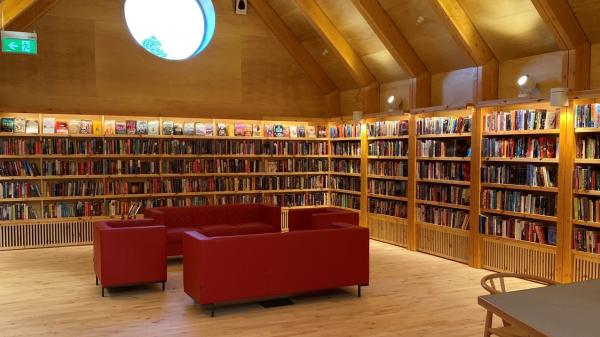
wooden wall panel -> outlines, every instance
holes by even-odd
[[[341,102],[340,113],[342,116],[351,115],[353,111],[363,111],[363,94],[361,89],[352,89],[350,90],[345,90],[340,92],[340,100]]]
[[[431,106],[459,104],[473,102],[474,86],[476,71],[476,67],[471,67],[443,73],[432,74],[431,79]]]
[[[21,110],[132,114],[207,115],[218,117],[257,117],[267,115],[324,117],[327,113],[325,97],[251,8],[246,16],[234,15],[230,0],[215,0],[218,26],[213,40],[207,49],[195,59],[179,62],[161,60],[142,50],[131,37],[124,23],[121,0],[63,0],[33,26],[39,37],[39,56],[0,55],[0,109]]]
[[[549,53],[500,62],[499,81],[499,98],[514,98],[518,96],[518,89],[516,83],[519,76],[523,74],[528,74],[534,78],[537,83],[541,95],[549,95],[550,88],[564,86],[565,80],[566,69],[563,69],[563,59],[565,55],[565,51],[558,51]]]
[[[387,100],[390,95],[395,95],[395,105],[402,100],[402,109],[409,109],[410,90],[411,80],[402,80],[393,82],[383,83],[380,86],[380,108],[383,112],[387,110]]]
[[[591,89],[600,89],[600,43],[591,45],[591,72],[590,77],[591,85]]]

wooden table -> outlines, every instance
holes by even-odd
[[[479,305],[515,326],[521,328],[530,333],[532,337],[600,337],[600,280],[592,280],[583,282],[525,290],[493,295],[480,296],[478,300]]]

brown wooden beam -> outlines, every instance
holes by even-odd
[[[429,72],[426,72],[412,79],[411,78],[410,93],[410,100],[409,105],[410,109],[419,108],[429,107],[431,103],[431,76]]]
[[[265,23],[298,63],[321,90],[325,94],[330,94],[339,90],[335,84],[296,37],[292,31],[288,27],[273,9],[270,5],[267,0],[254,0],[249,2]]]
[[[295,0],[307,19],[318,33],[329,46],[339,57],[353,78],[360,87],[365,87],[377,82],[359,56],[355,52],[322,10],[314,0]]]
[[[4,0],[0,5],[0,12],[2,13],[4,26],[4,30],[15,30],[20,31],[28,28],[51,9],[59,0]]]
[[[567,0],[531,0],[540,15],[554,36],[557,43],[561,49],[568,50],[568,75],[567,84],[569,89],[577,91],[590,89],[590,79],[591,47],[590,42],[585,32],[581,26]]]

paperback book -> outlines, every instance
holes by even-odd
[[[183,123],[179,122],[174,122],[173,125],[173,135],[183,135]]]
[[[127,120],[126,123],[126,134],[132,135],[137,133],[136,132],[137,125],[136,121],[132,120]]]
[[[136,122],[136,134],[141,135],[147,135],[148,133],[148,122],[144,120],[140,120]]]
[[[115,124],[115,134],[122,135],[127,133],[126,126],[126,122],[124,121],[116,121]]]
[[[78,120],[69,120],[68,123],[68,134],[79,134],[81,127],[81,122]]]
[[[56,133],[59,134],[67,134],[69,133],[68,122],[66,121],[56,121],[56,127],[55,125]]]
[[[43,133],[46,134],[54,134],[55,132],[55,122],[56,124],[55,118],[47,117],[43,119]]]
[[[172,121],[163,121],[163,135],[173,135],[174,126],[174,122]]]
[[[148,126],[148,135],[153,135],[155,136],[160,134],[159,120],[149,120],[148,123],[147,128]]]
[[[14,120],[14,133],[25,133],[26,129],[26,119],[21,117],[16,117]]]
[[[0,120],[1,126],[1,131],[4,132],[8,132],[12,133],[14,129],[14,118],[3,118]]]
[[[105,120],[104,130],[104,134],[107,135],[112,135],[116,133],[115,129],[116,125],[116,121],[114,120]]]
[[[81,134],[92,134],[93,132],[92,126],[93,128],[92,121],[90,120],[82,120],[80,123],[80,130],[79,130]]]
[[[27,120],[26,125],[26,133],[29,134],[38,134],[39,132],[39,124],[37,120]]]
[[[195,129],[194,122],[185,122],[183,125],[183,135],[187,135],[190,136],[195,134]]]

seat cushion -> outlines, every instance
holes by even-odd
[[[182,242],[182,237],[184,232],[187,231],[194,231],[197,229],[190,227],[167,227],[167,244],[181,244]]]
[[[247,223],[241,224],[234,226],[237,228],[238,234],[239,235],[255,234],[268,233],[275,232],[274,228],[264,223],[260,223],[258,222],[256,223]]]
[[[201,226],[196,228],[197,231],[209,237],[218,236],[230,236],[237,235],[238,231],[237,226],[229,225],[207,225]]]

